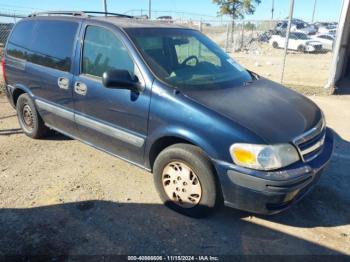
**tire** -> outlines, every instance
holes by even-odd
[[[167,148],[161,152],[155,161],[153,170],[154,178],[154,182],[161,199],[166,206],[184,215],[197,218],[206,216],[212,212],[218,205],[221,194],[217,182],[214,169],[209,159],[200,148],[189,144],[177,144]]]
[[[272,44],[273,48],[277,48],[276,49],[279,47],[277,42],[273,42]]]
[[[298,46],[297,51],[304,53],[305,53],[306,49],[305,48],[303,45],[299,45],[301,46]]]
[[[44,137],[50,130],[45,126],[43,121],[35,107],[34,103],[28,94],[24,93],[24,94],[20,95],[17,101],[16,105],[17,115],[20,126],[25,134],[30,137],[36,139]]]

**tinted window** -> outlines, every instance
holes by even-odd
[[[292,39],[297,39],[296,35],[294,33],[290,33],[290,34],[289,38]]]
[[[88,26],[86,30],[84,42],[83,52],[82,69],[82,73],[91,75],[101,77],[103,73],[109,70],[113,69],[128,70],[132,77],[135,75],[134,70],[134,64],[128,53],[126,48],[120,40],[115,36],[113,32],[103,28],[94,26]]]
[[[8,54],[15,57],[23,59],[26,59],[26,55],[29,50],[30,40],[32,37],[33,29],[35,25],[35,21],[23,21],[18,23],[17,23],[11,35],[6,48],[7,50],[7,54]]]
[[[46,66],[65,71],[69,71],[70,69],[72,52],[73,52],[73,46],[78,24],[74,22],[62,21],[38,21],[35,29],[34,38],[30,54],[28,56],[28,60],[34,63]]]
[[[310,38],[305,34],[301,33],[295,33],[294,35],[296,40],[297,39],[306,40]]]

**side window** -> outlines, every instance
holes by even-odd
[[[35,21],[22,21],[18,23],[17,23],[14,28],[9,40],[7,46],[6,45],[7,54],[14,57],[22,59],[27,59],[27,54],[29,50],[30,46],[29,47],[30,41],[27,40],[32,39],[32,37],[33,29],[35,25]]]
[[[97,26],[88,26],[85,33],[85,37],[83,46],[82,67],[81,73],[96,76],[101,77],[104,72],[114,69],[125,70],[129,71],[130,74],[133,78],[135,75],[135,67],[133,61],[130,57],[126,48],[122,42],[116,37],[114,33],[107,29],[102,28]]]
[[[178,62],[179,64],[183,63],[186,59],[192,56],[194,56],[199,59],[197,60],[200,62],[205,62],[210,63],[217,66],[221,66],[221,62],[218,56],[212,52],[195,38],[193,37],[184,38],[178,37],[174,37],[172,40],[175,46]],[[192,63],[196,63],[195,59],[193,59],[186,64],[190,65],[192,61]]]
[[[64,71],[70,71],[71,63],[71,57],[73,53],[73,49],[74,41],[78,27],[78,23],[74,22],[64,21],[38,21],[35,29],[34,38],[32,45],[31,52],[28,56],[28,61],[45,66],[46,66]]]

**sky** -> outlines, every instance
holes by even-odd
[[[182,17],[188,19],[194,19],[213,20],[217,19],[218,6],[212,3],[212,0],[152,0],[152,10],[156,11],[152,16],[169,15],[175,17]],[[0,0],[0,12],[7,12],[17,10],[17,12],[26,14],[33,11],[54,10],[95,10],[102,11],[102,0],[10,0]],[[110,12],[127,13],[132,15],[147,14],[148,4],[148,0],[107,0],[108,8]],[[339,16],[342,4],[342,0],[317,0],[315,16],[315,21],[337,21]],[[306,21],[310,21],[312,16],[313,8],[315,0],[295,0],[295,4],[294,17],[302,19]],[[273,0],[261,0],[261,4],[256,7],[256,11],[254,15],[246,16],[246,19],[253,20],[265,20],[271,18],[271,9]],[[275,13],[274,17],[277,19],[283,19],[288,16],[290,0],[275,0]]]

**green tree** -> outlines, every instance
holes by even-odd
[[[250,30],[251,31],[256,29],[256,25],[254,23],[248,22],[249,23],[244,23],[244,29],[246,30]]]
[[[232,19],[243,19],[245,14],[246,15],[252,14],[254,13],[256,9],[256,5],[260,4],[262,0],[213,0],[214,3],[218,4],[220,9],[219,12],[222,15],[227,15],[231,16]]]

